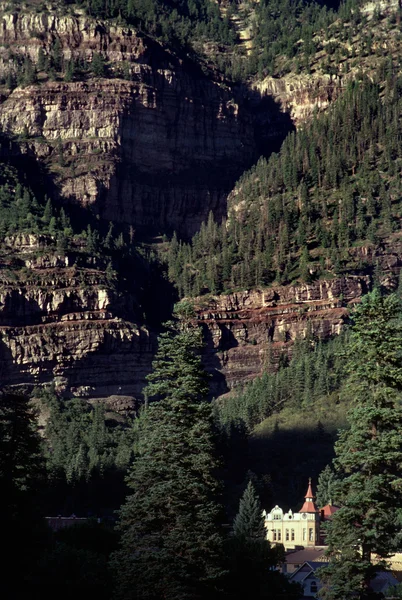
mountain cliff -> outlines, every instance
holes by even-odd
[[[45,164],[61,198],[90,208],[103,219],[118,221],[150,233],[176,230],[188,236],[196,232],[211,210],[218,217],[224,215],[226,195],[244,168],[250,165],[257,154],[252,117],[245,107],[241,95],[209,74],[205,75],[197,64],[166,50],[158,43],[132,29],[89,18],[79,13],[62,16],[50,13],[37,14],[27,11],[2,14],[0,73],[5,77],[16,64],[11,58],[17,52],[20,60],[27,58],[37,65],[41,56],[52,57],[56,44],[59,61],[74,60],[89,64],[101,52],[105,66],[104,77],[73,76],[77,81],[61,81],[58,75],[53,82],[43,71],[39,72],[36,84],[4,91],[0,111],[0,128],[10,136],[24,137],[26,148]]]
[[[8,231],[1,245],[0,326],[1,377],[4,384],[31,386],[54,380],[65,395],[104,396],[140,396],[152,359],[159,322],[149,322],[147,306],[157,300],[169,308],[174,297],[194,296],[198,323],[204,328],[207,344],[204,361],[213,378],[213,394],[220,394],[259,375],[266,367],[269,353],[271,369],[297,338],[310,332],[322,339],[339,332],[351,308],[376,282],[395,289],[401,265],[398,194],[399,150],[386,131],[394,130],[398,139],[399,84],[397,78],[398,35],[387,40],[386,33],[398,30],[398,5],[388,1],[380,13],[353,7],[346,17],[328,16],[328,35],[322,36],[322,12],[315,31],[302,33],[312,39],[309,49],[295,41],[295,57],[277,58],[271,67],[262,53],[262,68],[251,78],[248,72],[266,21],[261,22],[251,49],[218,48],[216,42],[203,43],[203,54],[177,48],[123,19],[94,18],[77,5],[38,5],[36,10],[19,3],[0,5],[0,98],[1,160],[16,166],[29,164],[31,184],[40,175],[43,191],[85,228],[89,218],[102,240],[111,221],[124,244],[134,247],[160,233],[166,238],[174,232],[192,244],[165,242],[142,248],[147,261],[154,248],[168,265],[170,285],[162,278],[146,293],[131,261],[119,263],[113,283],[107,273],[109,259],[100,252],[83,252],[78,240],[61,244],[52,232],[42,235],[29,229]],[[236,181],[261,155],[283,148],[268,160],[262,160],[235,185]],[[372,112],[370,121],[379,133],[374,141],[363,110],[365,102]],[[356,134],[353,144],[345,141],[353,122]],[[339,107],[328,117],[318,115],[333,104]],[[370,41],[363,36],[368,20],[373,26]],[[228,55],[233,69],[217,68]],[[290,21],[301,23],[302,14],[292,15]],[[299,129],[282,144],[284,138],[295,126]],[[251,24],[258,5],[248,17]],[[246,74],[234,76],[235,67]]]

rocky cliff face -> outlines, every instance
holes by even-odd
[[[262,374],[264,370],[274,368],[282,352],[289,352],[295,339],[311,334],[319,339],[325,339],[332,335],[338,334],[347,319],[350,309],[370,288],[370,277],[349,276],[336,279],[316,282],[308,285],[282,286],[263,290],[245,291],[228,295],[196,300],[196,307],[199,325],[204,329],[207,345],[204,359],[206,368],[213,376],[213,394],[219,395]]]
[[[20,235],[7,238],[5,250],[1,253],[0,290],[0,377],[3,384],[27,387],[54,381],[63,393],[90,397],[141,398],[146,374],[150,372],[156,345],[156,334],[143,324],[142,312],[135,295],[118,291],[108,283],[103,259],[90,257],[77,251],[62,255],[48,249],[49,241],[46,237]],[[283,352],[290,353],[295,339],[311,334],[320,339],[338,334],[347,320],[350,310],[372,286],[372,277],[367,275],[352,275],[313,283],[278,287],[196,299],[197,324],[203,329],[205,340],[204,364],[212,376],[211,394],[217,396],[262,374],[264,370],[274,368]],[[382,273],[381,284],[392,289],[397,283],[397,277],[402,265],[402,242],[397,238],[374,254],[370,248],[352,249],[368,261],[377,263]],[[17,259],[19,270],[14,270]]]
[[[194,234],[211,209],[217,217],[224,214],[226,194],[237,178],[257,155],[252,119],[243,107],[242,102],[228,87],[206,76],[194,64],[179,59],[152,41],[131,30],[105,24],[80,15],[55,16],[51,14],[4,13],[0,20],[0,74],[10,68],[10,53],[17,51],[37,62],[39,47],[48,55],[57,39],[67,60],[72,56],[90,61],[95,52],[101,52],[109,61],[112,78],[70,82],[44,80],[41,84],[16,89],[3,98],[0,107],[0,128],[9,135],[23,137],[22,150],[39,158],[50,171],[62,198],[90,207],[104,218],[155,231],[177,230],[186,235]],[[131,81],[118,78],[123,64],[129,69]]]
[[[64,201],[88,207],[105,219],[132,225],[134,230],[158,231],[177,230],[188,236],[196,231],[211,209],[217,218],[225,213],[227,194],[236,179],[256,156],[256,127],[260,141],[274,147],[290,126],[289,112],[296,125],[304,121],[316,107],[325,109],[341,88],[327,76],[288,76],[283,79],[267,78],[241,99],[227,85],[202,73],[195,65],[183,60],[132,29],[93,20],[78,11],[61,15],[52,11],[38,13],[1,4],[0,9],[0,77],[14,67],[13,55],[28,56],[36,64],[40,48],[48,56],[57,41],[65,60],[73,58],[90,62],[97,51],[109,61],[110,77],[67,82],[59,78],[53,81],[40,72],[38,84],[7,91],[4,86],[0,91],[0,129],[16,142],[0,148],[3,153],[30,156],[43,165],[55,192]],[[35,236],[18,236],[5,239],[0,258],[0,380],[5,384],[28,386],[55,381],[63,393],[91,396],[140,396],[155,348],[155,335],[144,326],[140,307],[134,295],[121,293],[108,283],[102,259],[90,259],[78,251],[60,255],[49,247],[49,240]],[[275,363],[281,353],[291,348],[293,339],[310,331],[320,339],[339,332],[351,307],[371,287],[369,276],[351,276],[305,285],[282,287],[197,300],[198,324],[204,329],[207,345],[204,364],[213,375],[213,392],[215,396],[260,374]],[[371,248],[355,248],[356,262],[380,265],[386,285],[392,286],[402,263],[402,244],[394,239],[374,256]],[[130,79],[120,77],[124,68]]]
[[[203,297],[196,299],[197,322],[204,330],[207,345],[204,358],[205,366],[212,375],[212,389],[215,397],[260,375],[265,370],[275,368],[282,353],[291,353],[294,340],[310,334],[319,339],[326,339],[330,336],[338,334],[347,321],[350,311],[363,295],[370,291],[375,283],[391,291],[395,290],[400,280],[402,267],[402,234],[395,231],[381,247],[366,246],[349,249],[350,262],[361,266],[355,269],[361,275],[349,275],[328,280],[317,281],[310,284],[302,284],[239,292],[223,296]]]
[[[122,395],[139,396],[150,368],[155,340],[146,327],[133,324],[141,320],[135,296],[121,294],[108,283],[102,259],[93,259],[78,252],[61,255],[49,250],[49,238],[30,235],[11,236],[5,240],[8,251],[2,253],[1,260],[3,268],[0,272],[0,376],[2,384],[22,386],[27,388],[54,381],[62,393],[83,396],[105,396]],[[17,255],[20,269],[16,272],[15,265]],[[13,257],[10,262],[10,251]]]
[[[320,74],[302,75],[289,74],[280,79],[271,77],[267,77],[255,84],[255,88],[262,97],[266,96],[275,100],[284,114],[289,114],[293,122],[296,126],[300,125],[313,115],[316,110],[325,110],[337,96],[341,93],[343,84],[341,80],[332,78],[328,75]]]

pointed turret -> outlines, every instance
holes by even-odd
[[[311,478],[309,478],[309,483],[307,491],[305,497],[305,501],[302,507],[299,512],[302,513],[313,513],[318,512],[318,509],[314,502],[314,496],[312,490],[311,482]]]

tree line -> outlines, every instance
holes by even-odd
[[[300,590],[272,569],[283,559],[283,551],[271,547],[265,536],[261,505],[253,485],[248,483],[234,525],[225,530],[225,512],[222,503],[222,484],[219,479],[221,457],[218,448],[221,434],[214,423],[212,405],[206,401],[207,379],[200,360],[201,339],[199,330],[189,327],[179,328],[170,324],[159,339],[159,346],[145,392],[148,401],[132,426],[109,431],[102,408],[85,406],[78,400],[63,401],[50,390],[38,394],[47,418],[43,439],[39,437],[32,409],[25,398],[4,392],[0,408],[1,446],[0,461],[0,476],[6,495],[2,499],[7,520],[6,540],[12,550],[9,555],[10,567],[19,550],[23,569],[14,585],[15,597],[29,589],[47,598],[54,593],[55,573],[62,579],[57,583],[63,598],[72,593],[80,599],[98,590],[101,598],[171,598],[242,598],[246,590],[252,591],[253,597],[263,599],[269,591],[272,598],[297,599]],[[126,479],[128,494],[120,509],[116,539],[107,527],[90,523],[49,537],[41,517],[41,497],[54,493],[55,479],[63,476],[70,488],[77,486],[80,478],[88,482],[99,474],[105,478],[112,464],[128,467]]]

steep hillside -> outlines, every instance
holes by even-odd
[[[56,208],[44,195],[37,173],[35,191],[28,185],[33,173],[25,176],[10,164],[1,164],[0,169],[0,218],[2,235],[0,247],[0,375],[2,384],[32,389],[36,385],[55,382],[56,388],[67,396],[139,396],[151,363],[156,336],[148,330],[156,320],[154,306],[160,318],[170,313],[169,296],[165,294],[165,310],[149,297],[149,288],[159,281],[157,272],[137,247],[128,244],[129,239],[111,227],[105,231],[82,214],[71,219],[63,209]]]
[[[350,308],[374,283],[396,288],[401,264],[400,221],[400,151],[399,5],[389,1],[375,8],[355,1],[336,9],[306,2],[291,8],[286,22],[286,1],[267,0],[257,4],[221,7],[219,15],[200,3],[197,14],[188,12],[187,3],[180,3],[178,21],[164,2],[154,3],[159,26],[134,3],[134,13],[110,14],[101,1],[92,12],[86,4],[2,3],[0,37],[0,96],[1,158],[21,171],[30,163],[28,179],[40,172],[43,203],[39,217],[43,219],[47,195],[74,217],[76,237],[66,244],[69,234],[36,230],[32,223],[21,219],[4,232],[2,248],[2,372],[5,383],[29,385],[58,378],[66,393],[139,395],[151,362],[154,334],[164,316],[168,316],[174,296],[192,297],[207,340],[205,363],[213,376],[212,392],[218,395],[264,372],[270,354],[270,369],[275,368],[284,350],[290,351],[295,339],[311,332],[323,339],[340,331]],[[155,246],[168,268],[169,284],[151,259],[149,246],[140,251],[136,240],[159,233],[165,236]],[[15,182],[5,203],[10,214],[22,210]],[[260,151],[272,156],[262,159],[233,186],[237,177],[256,160]],[[103,245],[111,231],[109,223],[115,224],[112,252]],[[247,28],[247,45],[236,33],[236,27]],[[196,233],[190,245],[179,240]],[[294,124],[299,128],[281,143]],[[276,34],[269,25],[269,17],[277,25]],[[179,235],[165,241],[175,229]]]

